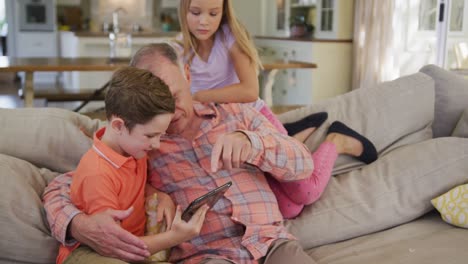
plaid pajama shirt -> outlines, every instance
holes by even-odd
[[[158,189],[171,195],[175,203],[184,208],[193,200],[203,194],[229,181],[234,183],[213,208],[208,211],[203,227],[199,236],[174,248],[171,252],[171,262],[198,263],[203,259],[210,258],[227,259],[235,263],[256,263],[259,258],[265,256],[271,243],[280,238],[295,239],[286,230],[282,223],[283,219],[275,197],[268,185],[264,174],[274,177],[280,181],[300,180],[309,177],[313,169],[313,163],[308,149],[299,142],[279,133],[264,116],[251,107],[240,104],[204,104],[194,103],[194,113],[204,119],[193,142],[176,135],[168,135],[162,138],[160,149],[152,152],[149,157],[149,179],[151,184]],[[248,136],[252,144],[252,153],[245,164],[240,168],[228,171],[223,169],[211,173],[211,150],[218,137],[232,131],[240,131]],[[64,174],[50,184],[45,193],[44,199],[53,235],[65,244],[67,226],[76,212],[71,205],[63,201],[59,196],[67,196],[67,188],[63,188],[72,174]]]
[[[193,200],[203,194],[229,181],[233,181],[233,185],[224,196],[208,213],[199,237],[173,248],[170,261],[186,260],[184,263],[197,263],[206,258],[225,258],[237,263],[254,263],[266,254],[271,243],[279,238],[294,239],[286,230],[282,223],[283,218],[278,208],[277,201],[266,180],[264,172],[267,172],[279,180],[296,180],[309,177],[313,167],[309,152],[304,145],[281,134],[258,112],[252,108],[238,104],[194,104],[195,114],[205,119],[193,141],[189,141],[177,135],[168,135],[161,140],[161,148],[150,154],[150,169],[149,178],[153,186],[171,195],[175,203],[185,208]],[[228,170],[220,170],[215,173],[211,173],[211,154],[213,145],[220,136],[232,131],[240,131],[246,134],[252,143],[253,151],[247,162],[242,168]]]

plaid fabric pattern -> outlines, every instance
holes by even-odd
[[[52,181],[48,185],[45,189],[43,196],[44,205],[46,212],[52,235],[55,238],[61,243],[66,246],[74,246],[78,241],[71,239],[67,241],[67,229],[70,222],[77,214],[82,213],[71,203],[70,196],[70,184],[71,186],[73,172],[69,172],[58,176]]]
[[[215,188],[229,181],[233,181],[233,186],[228,190],[223,198],[208,212],[200,236],[173,249],[170,261],[182,261],[186,263],[198,263],[205,258],[223,258],[238,263],[256,263],[259,258],[265,256],[271,243],[279,238],[294,239],[286,230],[282,223],[282,217],[275,197],[268,185],[265,176],[266,172],[281,181],[299,180],[309,177],[314,167],[309,152],[304,145],[278,132],[265,117],[251,107],[234,104],[202,104],[194,103],[195,114],[204,118],[198,133],[192,142],[176,135],[167,135],[161,141],[160,149],[151,153],[149,178],[153,186],[171,195],[175,203],[184,208],[194,199]],[[248,161],[242,168],[230,170],[220,170],[215,173],[211,172],[211,154],[212,148],[218,138],[226,132],[240,131],[246,134],[252,142],[253,152]]]

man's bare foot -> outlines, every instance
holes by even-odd
[[[293,135],[293,138],[297,139],[300,142],[304,143],[309,136],[316,130],[316,127],[311,127],[297,133],[298,134]]]

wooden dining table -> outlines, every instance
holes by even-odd
[[[120,67],[128,65],[130,60],[127,58],[121,58],[117,59],[84,57],[74,58],[20,58],[4,56],[0,56],[0,72],[25,72],[24,95],[24,103],[25,107],[33,107],[34,93],[34,72],[58,72],[81,71],[113,71]],[[260,97],[265,100],[268,105],[272,105],[272,88],[275,76],[278,70],[287,69],[309,69],[318,68],[315,63],[295,61],[288,61],[272,58],[261,58],[264,69],[262,72],[265,80]]]

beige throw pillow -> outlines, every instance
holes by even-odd
[[[6,154],[15,157],[28,161],[39,167],[44,167],[59,172],[73,171],[84,153],[89,149],[92,143],[92,139],[85,134],[92,135],[97,128],[103,124],[101,121],[91,119],[87,117],[68,110],[51,108],[0,109],[0,148],[0,153]],[[80,130],[81,128],[85,133]]]
[[[28,162],[12,157],[0,154],[0,184],[1,188],[0,195],[0,262],[5,263],[55,263],[55,259],[58,252],[58,242],[50,236],[50,232],[41,199],[41,196],[45,187],[57,174],[45,169],[39,169]]]
[[[456,125],[463,111],[468,105],[468,80],[457,74],[448,71],[434,65],[428,65],[421,68],[420,72],[427,74],[435,80],[435,114],[433,128],[434,137],[441,137],[450,136]]]
[[[419,217],[433,209],[430,200],[435,197],[468,180],[468,139],[462,138],[438,138],[398,148],[381,157],[375,162],[360,169],[332,177],[321,198],[313,204],[304,208],[303,212],[295,219],[286,221],[286,226],[300,241],[306,249],[355,237],[375,232],[408,222]]]

